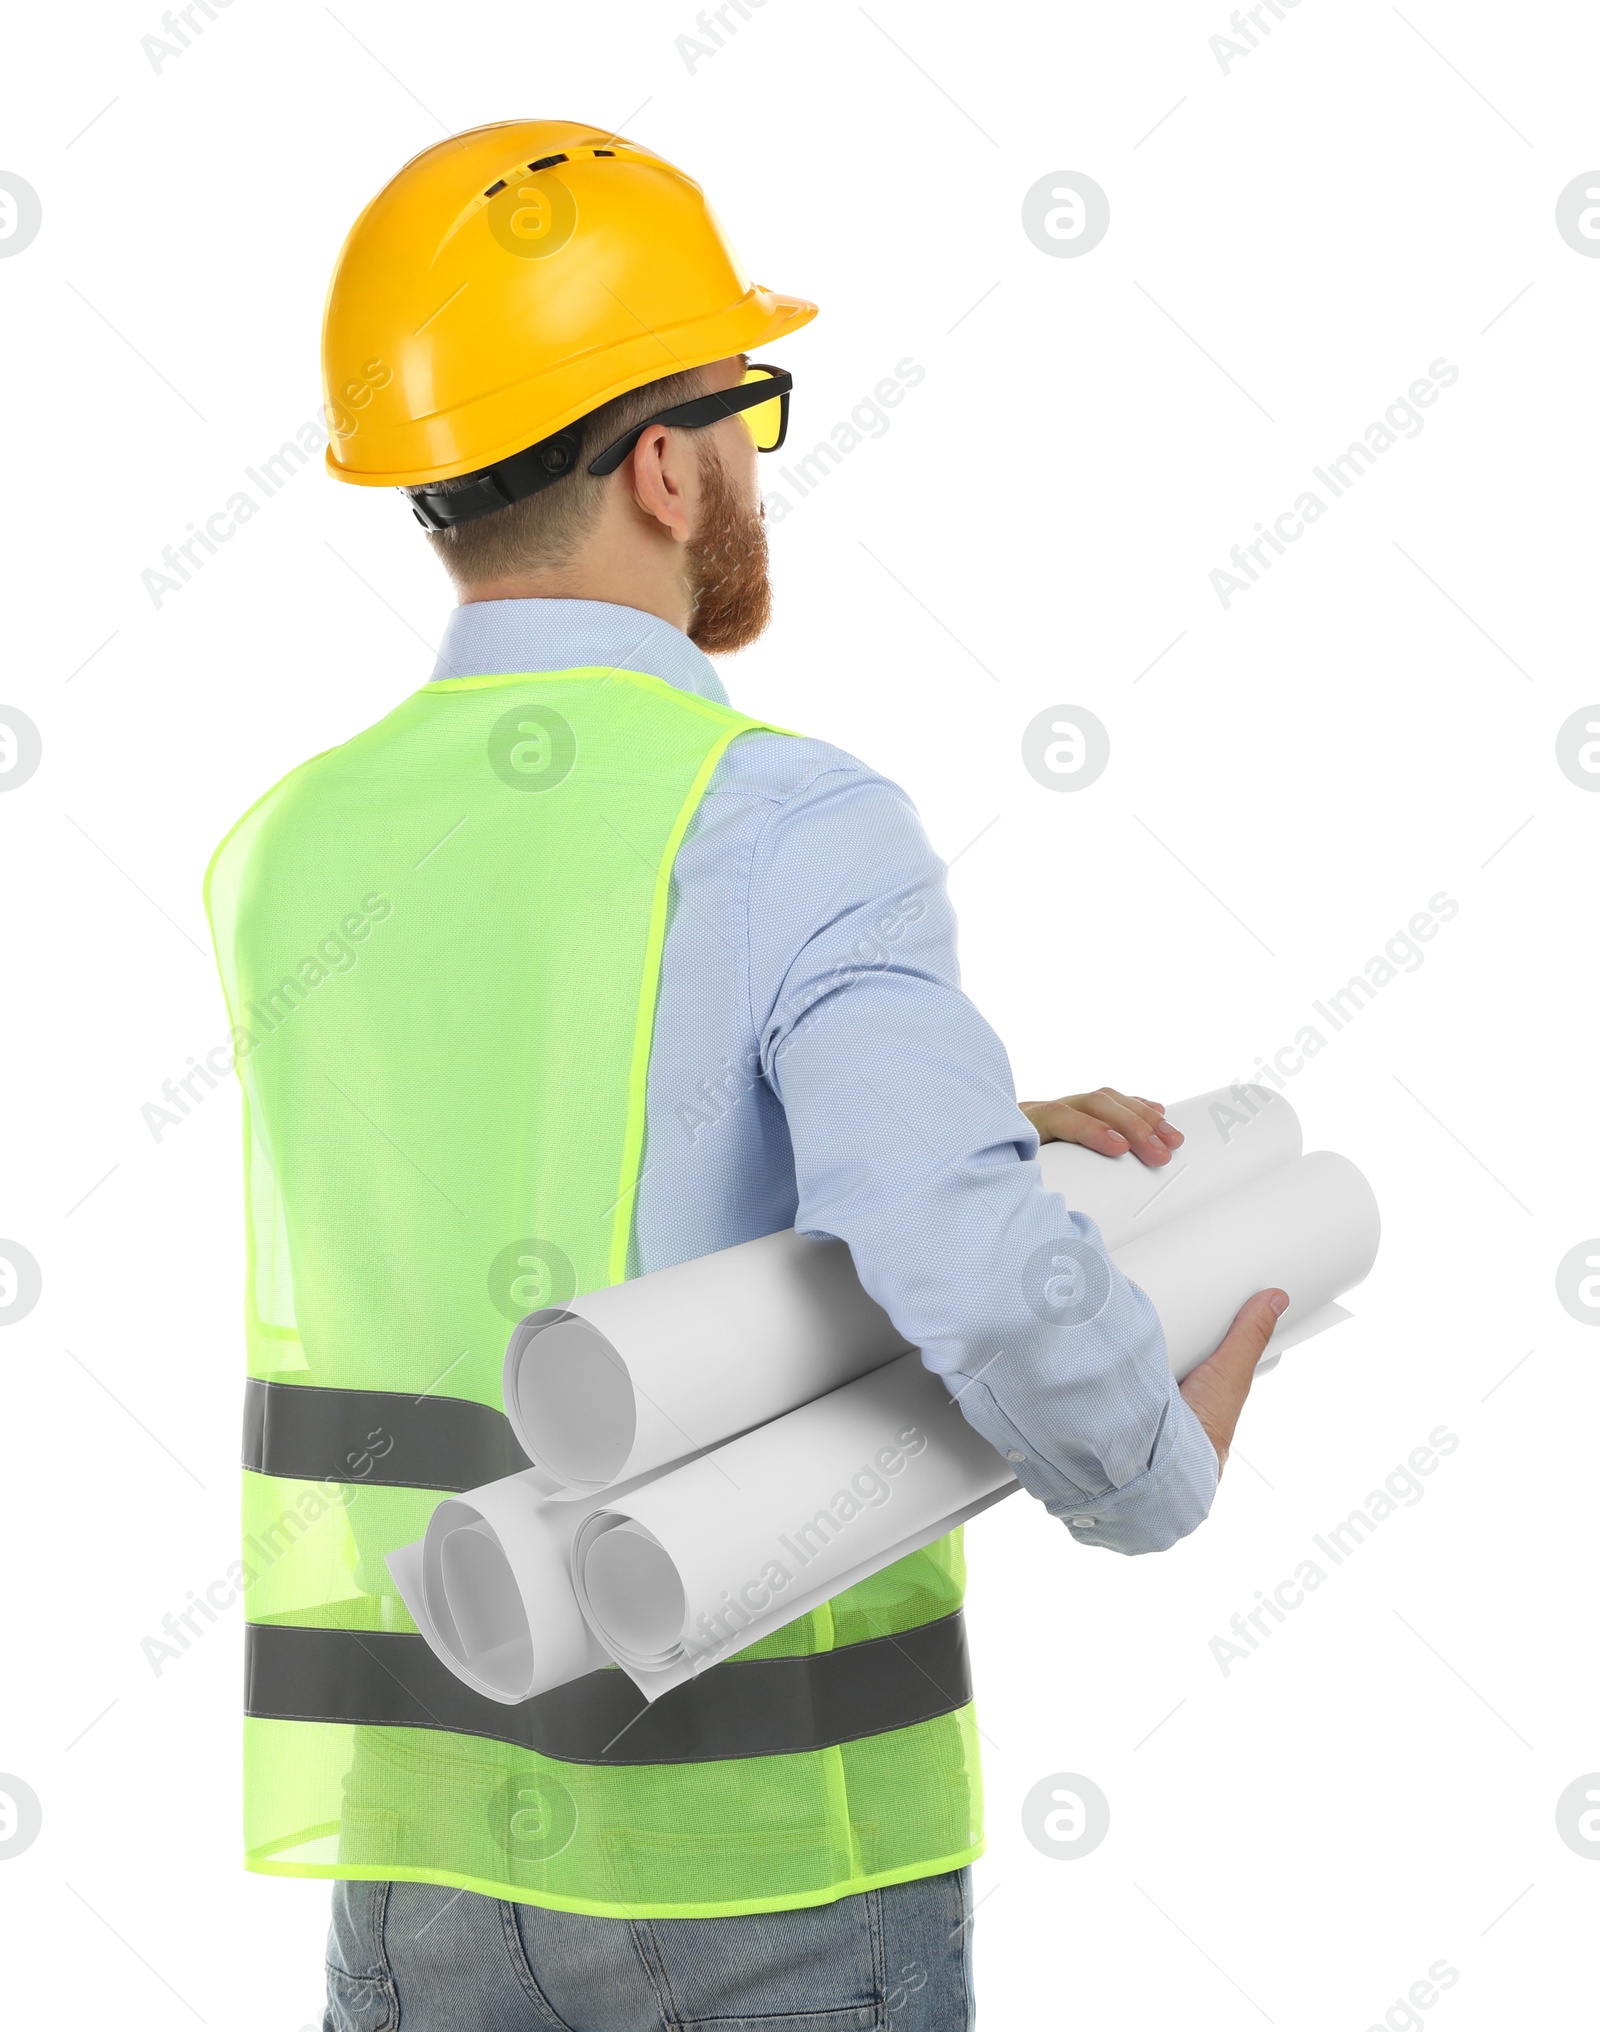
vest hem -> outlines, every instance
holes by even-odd
[[[951,1873],[982,1857],[987,1844],[982,1839],[962,1851],[844,1880],[805,1894],[788,1893],[699,1903],[666,1903],[654,1901],[619,1903],[548,1894],[535,1895],[522,1888],[448,1871],[420,1866],[309,1864],[276,1861],[262,1854],[245,1853],[244,1868],[252,1874],[307,1879],[425,1883],[502,1900],[593,1917],[641,1920],[729,1917],[823,1906],[867,1891]]]

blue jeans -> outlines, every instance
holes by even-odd
[[[972,2025],[970,1871],[965,1870],[851,1896],[823,1906],[755,1915],[691,1920],[621,1920],[575,1915],[422,1884],[338,1880],[334,1888],[324,2032],[713,2032],[969,2032]]]

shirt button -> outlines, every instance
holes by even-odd
[[[1013,1462],[1019,1462],[1023,1461],[1027,1458],[1024,1452],[1013,1449],[1007,1451],[1006,1458]]]
[[[1074,1527],[1091,1527],[1097,1522],[1093,1516],[1077,1516],[1070,1520]]]

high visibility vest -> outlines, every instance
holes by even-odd
[[[696,1917],[798,1907],[962,1866],[980,1851],[980,1786],[960,1609],[964,1578],[959,1532],[896,1564],[649,1706],[617,1667],[513,1707],[480,1698],[437,1663],[397,1596],[384,1555],[420,1537],[439,1499],[526,1466],[500,1405],[502,1353],[521,1315],[628,1276],[651,1042],[674,856],[726,745],[760,723],[639,673],[587,669],[436,681],[364,733],[295,770],[241,818],[213,858],[206,891],[244,1093],[248,1346],[243,1559],[247,1581],[246,1866],[273,1875],[425,1881],[597,1916]]]

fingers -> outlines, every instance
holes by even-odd
[[[1240,1309],[1219,1347],[1185,1376],[1179,1388],[1213,1444],[1221,1464],[1225,1464],[1239,1416],[1251,1387],[1256,1367],[1280,1315],[1289,1303],[1287,1293],[1273,1289],[1254,1294]]]
[[[1210,1359],[1251,1376],[1268,1343],[1282,1313],[1289,1303],[1288,1293],[1272,1289],[1255,1294],[1240,1309],[1223,1341]]]
[[[1172,1151],[1183,1143],[1183,1134],[1165,1121],[1163,1105],[1106,1087],[1088,1093],[1066,1096],[1056,1100],[1020,1104],[1043,1141],[1072,1141],[1106,1156],[1119,1156],[1131,1149],[1146,1165],[1157,1166],[1168,1162]]]
[[[1120,1142],[1117,1148],[1130,1148],[1145,1164],[1160,1165],[1169,1162],[1172,1150],[1182,1143],[1182,1134],[1164,1122],[1164,1110],[1157,1104],[1104,1087],[1091,1093],[1069,1098],[1079,1111],[1105,1125]]]
[[[1076,1143],[1107,1157],[1117,1157],[1126,1153],[1130,1147],[1128,1139],[1111,1124],[1080,1106],[1080,1096],[1047,1102],[1022,1104],[1024,1112],[1033,1123],[1042,1141],[1059,1141]]]
[[[1143,1108],[1153,1112],[1154,1120],[1150,1123],[1156,1134],[1173,1149],[1179,1147],[1184,1141],[1183,1134],[1164,1119],[1165,1113],[1163,1104],[1148,1101],[1142,1097],[1130,1097]]]

